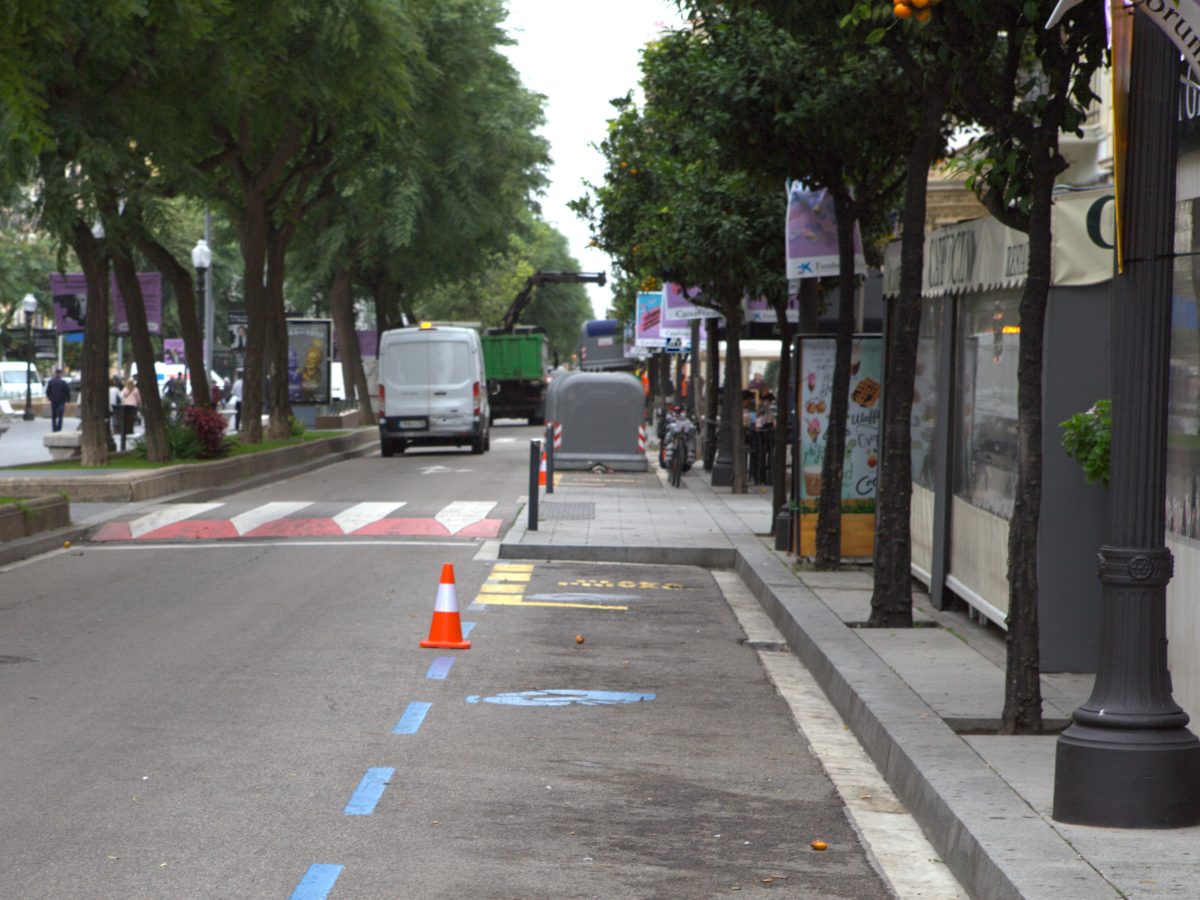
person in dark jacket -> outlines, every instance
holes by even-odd
[[[70,397],[70,389],[68,384],[62,377],[62,368],[56,368],[52,377],[46,384],[45,393],[51,405],[51,422],[53,433],[62,431],[65,407]]]

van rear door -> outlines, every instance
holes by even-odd
[[[470,359],[470,346],[466,340],[459,338],[450,340],[429,340],[427,362],[428,366],[429,402],[430,415],[437,417],[470,415],[473,410],[473,380]]]
[[[402,340],[396,342],[387,355],[386,388],[385,400],[387,407],[386,415],[421,421],[399,422],[399,428],[427,428],[430,414],[428,384],[428,344],[422,340]]]

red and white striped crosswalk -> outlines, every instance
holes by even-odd
[[[496,538],[499,534],[503,519],[488,516],[497,504],[493,501],[455,501],[441,508],[432,516],[406,516],[395,514],[408,505],[406,501],[373,501],[356,503],[335,511],[330,504],[318,504],[312,501],[276,501],[252,506],[218,502],[165,504],[126,521],[114,521],[103,525],[90,539],[99,542],[246,539],[261,538],[365,536],[386,537],[406,536]]]

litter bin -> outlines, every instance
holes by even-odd
[[[113,434],[123,439],[134,433],[138,411],[137,407],[123,404],[115,404],[112,409]]]

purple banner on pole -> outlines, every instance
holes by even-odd
[[[81,273],[50,273],[50,289],[54,305],[56,330],[61,334],[85,331],[88,297],[86,277]],[[162,333],[162,289],[160,272],[137,274],[147,319],[148,332],[154,336]],[[122,296],[113,277],[110,283],[110,291],[112,299],[113,333],[119,335],[129,335],[129,327]]]

